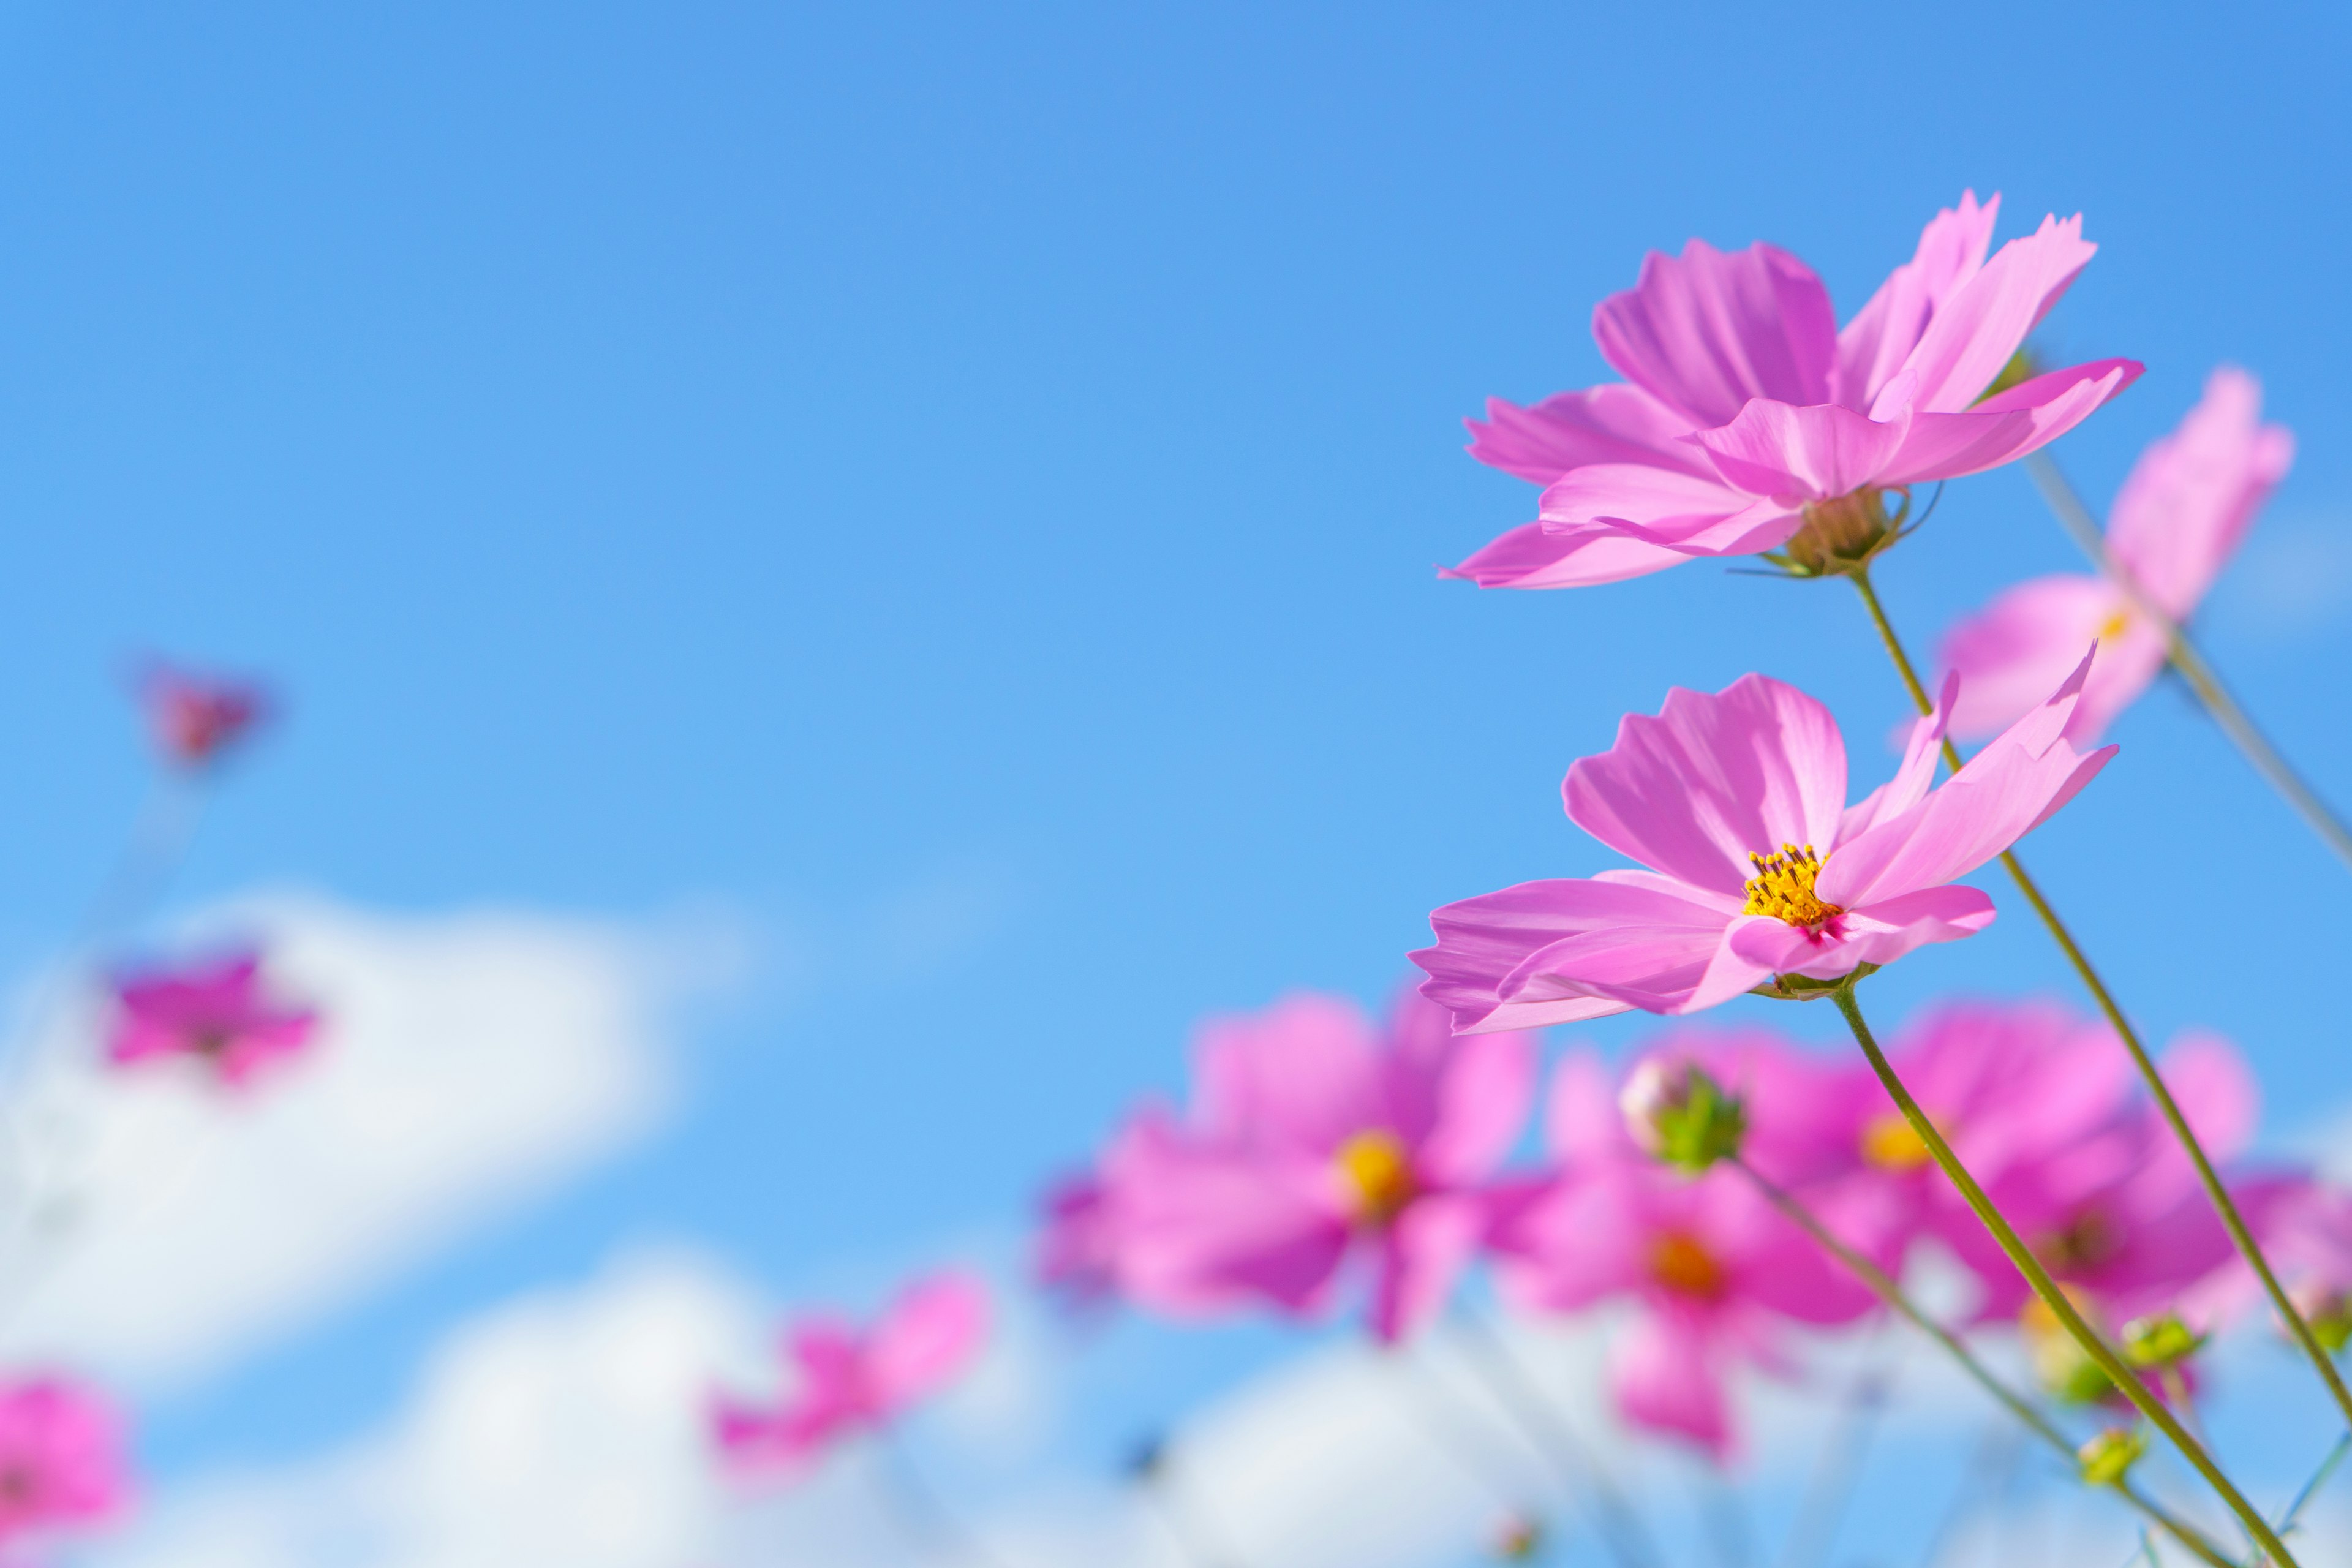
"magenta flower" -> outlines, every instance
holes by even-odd
[[[1993,468],[2067,432],[2140,374],[2137,362],[2107,359],[2049,373],[1986,397],[2023,342],[2095,253],[2075,219],[2054,219],[1985,260],[1999,200],[1979,206],[1970,192],[1925,226],[1916,253],[1840,331],[1824,285],[1797,258],[1763,243],[1727,255],[1694,238],[1678,259],[1651,253],[1635,289],[1606,299],[1593,313],[1596,343],[1625,381],[1555,395],[1528,409],[1491,399],[1486,422],[1471,421],[1474,458],[1545,486],[1538,521],[1506,532],[1451,573],[1489,587],[1565,587],[1612,582],[1660,570],[1689,558],[1780,550],[1810,523],[1816,539],[1800,556],[1852,556],[1885,521],[1879,492]]]
[[[1351,1258],[1362,1258],[1372,1272],[1371,1326],[1383,1340],[1398,1340],[1430,1320],[1475,1251],[1487,1219],[1487,1183],[1519,1135],[1535,1087],[1534,1042],[1521,1036],[1456,1040],[1443,1011],[1402,992],[1382,1029],[1344,998],[1296,994],[1256,1015],[1212,1021],[1196,1046],[1196,1112],[1190,1126],[1150,1111],[1131,1124],[1103,1169],[1116,1217],[1118,1279],[1129,1298],[1161,1311],[1195,1316],[1256,1303],[1303,1315],[1325,1307]]]
[[[257,954],[247,953],[182,970],[131,976],[119,983],[116,993],[118,1016],[107,1052],[110,1062],[126,1066],[155,1058],[185,1058],[203,1064],[231,1088],[245,1088],[262,1073],[309,1047],[320,1022],[315,1011],[274,1001],[267,992]]]
[[[1117,1224],[1108,1185],[1097,1173],[1081,1173],[1059,1180],[1045,1193],[1042,1223],[1035,1243],[1034,1264],[1037,1282],[1073,1313],[1087,1315],[1108,1305],[1117,1296]]]
[[[150,665],[139,680],[139,691],[155,743],[168,761],[189,770],[203,768],[230,750],[268,714],[269,703],[267,691],[253,682],[204,676],[161,662]]]
[[[43,1376],[0,1384],[0,1543],[12,1543],[64,1529],[100,1522],[119,1513],[130,1500],[130,1475],[122,1424],[111,1406],[89,1390],[62,1378]]]
[[[1591,879],[1535,881],[1444,907],[1431,916],[1438,942],[1411,956],[1431,976],[1423,988],[1465,1032],[1536,1026],[1627,1010],[1684,1015],[1719,1004],[1778,975],[1833,982],[1864,964],[1883,965],[1925,943],[1958,940],[1985,928],[1995,913],[1987,894],[1954,881],[1998,855],[2058,809],[2102,768],[2115,748],[2083,756],[2063,736],[2089,666],[2087,658],[2057,691],[1939,785],[1933,784],[1943,726],[1956,692],[1949,682],[1936,714],[1917,721],[1895,779],[1849,808],[1843,741],[1826,708],[1791,687],[1751,673],[1714,696],[1674,689],[1658,717],[1626,716],[1612,751],[1574,763],[1563,784],[1567,815],[1582,828],[1646,868],[1607,870]]]
[[[988,1331],[989,1306],[985,1287],[974,1276],[945,1269],[910,1282],[871,1325],[861,1327],[826,1311],[803,1316],[793,1324],[784,1350],[799,1379],[779,1405],[754,1405],[722,1395],[712,1401],[711,1427],[715,1442],[730,1467],[747,1475],[796,1477],[833,1447],[888,1424],[961,1375],[979,1352]]]
[[[1613,1086],[1596,1058],[1569,1057],[1554,1078],[1549,1110],[1549,1143],[1560,1166],[1557,1174],[1500,1208],[1493,1240],[1502,1288],[1516,1306],[1531,1312],[1573,1312],[1616,1301],[1632,1307],[1636,1321],[1611,1348],[1611,1389],[1619,1413],[1632,1425],[1688,1439],[1720,1459],[1736,1447],[1725,1382],[1737,1365],[1786,1369],[1786,1333],[1791,1324],[1826,1325],[1851,1321],[1874,1309],[1872,1294],[1768,1203],[1741,1173],[1720,1166],[1694,1178],[1649,1161],[1624,1137]],[[1801,1063],[1753,1037],[1706,1049],[1717,1068],[1745,1057],[1757,1073],[1788,1084],[1807,1074]],[[1775,1099],[1759,1095],[1750,1104],[1768,1124]],[[1781,1152],[1811,1162],[1783,1133]],[[1801,1105],[1780,1100],[1783,1112],[1802,1118]]]
[[[2202,398],[2174,432],[2147,447],[2113,504],[2107,535],[2111,558],[2175,625],[2188,621],[2248,531],[2257,510],[2292,463],[2294,441],[2285,426],[2260,423],[2261,386],[2249,374],[2226,365],[2211,374]],[[2068,733],[2078,743],[2090,743],[2162,670],[2168,657],[2166,639],[2116,583],[2095,574],[2061,574],[2033,579],[2009,589],[1948,635],[1941,651],[1946,666],[1964,676],[1966,697],[1954,712],[1955,733],[1970,737],[1997,731],[2031,705],[2095,638],[2102,651]]]

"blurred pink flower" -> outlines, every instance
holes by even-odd
[[[1487,1215],[1486,1184],[1520,1133],[1535,1088],[1534,1042],[1517,1035],[1467,1041],[1454,1038],[1444,1011],[1403,990],[1382,1029],[1347,999],[1297,994],[1255,1015],[1211,1021],[1197,1040],[1195,1113],[1187,1125],[1152,1110],[1133,1121],[1103,1166],[1115,1216],[1118,1279],[1128,1297],[1154,1310],[1192,1316],[1257,1302],[1303,1315],[1324,1307],[1353,1255],[1372,1268],[1371,1327],[1386,1341],[1405,1336],[1433,1317],[1479,1245]]]
[[[871,1325],[862,1328],[831,1313],[810,1313],[793,1323],[785,1353],[798,1373],[797,1384],[778,1405],[754,1405],[723,1394],[713,1400],[710,1415],[712,1436],[729,1467],[745,1474],[794,1476],[843,1442],[891,1423],[914,1405],[950,1384],[968,1367],[985,1342],[990,1314],[986,1289],[978,1279],[960,1270],[942,1270],[910,1282]]]
[[[2107,540],[2114,559],[2175,624],[2189,619],[2292,460],[2294,442],[2285,426],[2260,423],[2260,384],[2243,371],[2223,366],[2210,376],[2202,399],[2174,432],[2148,446],[2126,479],[2111,512]],[[1964,676],[1964,697],[1953,714],[1954,733],[1971,737],[1995,731],[2033,704],[2095,638],[2102,652],[2067,732],[2075,743],[2089,744],[2154,679],[2167,662],[2166,640],[2116,584],[2097,574],[2061,573],[2012,586],[1949,633],[1941,650],[1946,666]]]
[[[36,1377],[0,1384],[0,1543],[11,1543],[68,1527],[95,1523],[119,1513],[129,1500],[131,1485],[122,1424],[112,1407],[90,1390],[59,1377]]]
[[[1499,1206],[1493,1241],[1505,1295],[1521,1310],[1559,1314],[1620,1300],[1634,1308],[1636,1321],[1611,1350],[1611,1379],[1615,1404],[1630,1424],[1685,1437],[1720,1459],[1736,1446],[1725,1384],[1727,1373],[1740,1363],[1783,1369],[1785,1331],[1791,1323],[1823,1325],[1851,1321],[1873,1310],[1875,1299],[1848,1271],[1776,1211],[1741,1173],[1720,1165],[1696,1178],[1661,1165],[1635,1150],[1618,1113],[1616,1087],[1597,1059],[1580,1052],[1566,1058],[1554,1077],[1547,1110],[1548,1143],[1560,1165],[1549,1180],[1525,1185]],[[1667,1044],[1678,1057],[1696,1043],[1719,1068],[1747,1063],[1759,1161],[1780,1159],[1806,1169],[1818,1156],[1804,1131],[1805,1104],[1781,1096],[1813,1077],[1806,1063],[1759,1034],[1734,1040]]]
[[[205,1065],[230,1088],[245,1088],[265,1070],[301,1051],[310,1044],[320,1021],[315,1011],[273,1001],[267,992],[257,954],[246,953],[187,969],[131,976],[118,983],[116,994],[118,1016],[108,1049],[109,1060],[122,1066],[161,1058],[185,1057]]]
[[[1951,682],[1935,714],[1916,722],[1895,779],[1848,808],[1846,754],[1837,725],[1822,705],[1793,688],[1752,673],[1714,696],[1674,689],[1659,717],[1626,716],[1612,751],[1574,763],[1563,785],[1567,815],[1587,832],[1649,868],[1607,870],[1591,879],[1533,881],[1444,907],[1431,916],[1438,942],[1411,956],[1431,977],[1423,988],[1466,1032],[1535,1026],[1631,1010],[1680,1015],[1716,1005],[1778,974],[1834,981],[1864,963],[1883,965],[1923,944],[1973,935],[1994,918],[1989,896],[1954,881],[2000,853],[2063,805],[2104,765],[2115,748],[2083,756],[2063,738],[2090,662],[2086,659],[2056,692],[1942,784],[1933,785]]]
[[[2309,1177],[2290,1176],[2262,1183],[2241,1201],[2272,1265],[2303,1316],[2331,1351],[2341,1351],[2352,1339],[2352,1191]],[[2231,1307],[2255,1298],[2260,1289],[2249,1270],[2236,1268],[2224,1289]]]
[[[235,746],[269,713],[268,692],[254,682],[201,675],[159,661],[149,665],[139,680],[139,691],[155,743],[167,760],[184,768],[198,769],[211,763]]]
[[[1087,1314],[1107,1305],[1117,1294],[1117,1227],[1108,1186],[1100,1176],[1089,1171],[1065,1177],[1049,1188],[1043,1202],[1043,1221],[1034,1245],[1034,1266],[1038,1284],[1073,1311]]]
[[[2049,373],[1986,397],[2025,339],[2095,253],[2074,219],[2045,218],[2038,231],[1986,258],[2000,198],[1979,206],[1970,193],[1927,224],[1913,260],[1898,268],[1841,332],[1822,282],[1797,258],[1766,244],[1727,255],[1694,238],[1678,259],[1652,252],[1634,289],[1605,299],[1593,313],[1594,339],[1624,382],[1557,395],[1528,409],[1490,399],[1486,421],[1468,422],[1477,459],[1545,486],[1538,521],[1509,531],[1453,572],[1487,587],[1564,587],[1622,581],[1694,557],[1773,551],[1795,537],[1811,508],[1853,497],[1874,510],[1876,491],[1981,471],[2021,457],[2071,429],[2141,373],[2137,362],[2107,359]]]

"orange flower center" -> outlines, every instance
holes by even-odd
[[[1670,1231],[1657,1237],[1651,1249],[1650,1267],[1654,1279],[1671,1291],[1702,1300],[1712,1300],[1722,1295],[1727,1284],[1722,1264],[1696,1239],[1684,1231]]]
[[[1351,1195],[1356,1217],[1364,1225],[1384,1225],[1395,1218],[1417,1195],[1418,1184],[1404,1144],[1394,1133],[1383,1129],[1369,1129],[1351,1135],[1339,1148],[1335,1161]]]
[[[1858,1146],[1864,1162],[1878,1169],[1898,1173],[1912,1171],[1924,1166],[1930,1160],[1930,1152],[1919,1135],[1899,1112],[1887,1112],[1873,1119],[1864,1125]]]
[[[1783,845],[1780,853],[1768,857],[1751,852],[1749,858],[1758,874],[1745,882],[1747,897],[1742,913],[1752,915],[1769,915],[1792,925],[1814,930],[1844,912],[1842,907],[1823,902],[1815,895],[1815,882],[1822,863],[1811,846]]]

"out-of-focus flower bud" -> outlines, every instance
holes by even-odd
[[[1543,1555],[1549,1542],[1542,1521],[1528,1515],[1515,1515],[1506,1520],[1496,1532],[1492,1542],[1492,1554],[1496,1560],[1508,1563],[1534,1562]]]
[[[1641,1148],[1667,1164],[1696,1173],[1738,1153],[1746,1129],[1745,1105],[1695,1064],[1652,1059],[1637,1064],[1620,1095],[1620,1106],[1632,1139]]]
[[[2126,1324],[2121,1333],[2121,1349],[2126,1362],[2135,1367],[2155,1370],[2176,1368],[2200,1349],[2209,1337],[2192,1331],[2176,1313],[2168,1312],[2135,1320]]]
[[[151,664],[138,678],[138,692],[156,746],[168,762],[194,772],[208,767],[235,748],[270,714],[272,704],[268,691],[253,681],[206,676],[160,662]]]
[[[2036,1298],[2026,1302],[2019,1320],[2038,1383],[2053,1398],[2068,1405],[2091,1405],[2105,1400],[2116,1393],[2114,1382],[2063,1326],[2045,1304]],[[2062,1286],[2080,1309],[2084,1303],[2073,1288]]]
[[[2352,1340],[2352,1297],[2338,1288],[2306,1283],[2290,1289],[2290,1300],[2320,1344],[2331,1354],[2340,1353]]]
[[[2148,1445],[2146,1434],[2138,1429],[2108,1428],[2098,1433],[2077,1450],[2082,1479],[2090,1485],[2113,1485],[2120,1482]]]

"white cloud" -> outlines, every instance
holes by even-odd
[[[656,1015],[682,972],[656,941],[613,928],[512,913],[392,918],[307,898],[248,902],[194,922],[197,935],[259,937],[285,991],[318,1004],[328,1022],[318,1050],[256,1094],[230,1097],[171,1071],[102,1076],[92,1067],[95,1001],[62,1024],[9,1099],[22,1153],[71,1204],[9,1237],[11,1273],[23,1282],[0,1301],[0,1350],[12,1359],[61,1360],[147,1389],[202,1375],[382,1282],[450,1237],[550,1188],[650,1129],[673,1098]]]

